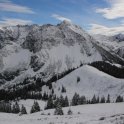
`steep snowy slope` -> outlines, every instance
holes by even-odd
[[[104,73],[100,71],[93,67],[86,65],[84,65],[84,66],[74,71],[63,78],[54,83],[53,84],[54,93],[58,95],[59,97],[62,93],[62,95],[66,95],[71,99],[76,91],[78,93],[81,95],[85,95],[86,97],[91,99],[95,93],[98,97],[98,94],[101,98],[104,95],[106,98],[109,93],[111,97],[111,99],[115,100],[115,98],[119,95],[124,95],[124,79],[118,79]],[[50,91],[48,87],[44,86],[42,89],[43,92],[50,93]],[[66,88],[66,93],[63,93],[61,92],[62,86]],[[81,79],[79,80],[81,81],[77,81],[77,78]]]
[[[119,34],[117,35],[111,36],[99,35],[95,35],[93,36],[96,41],[103,46],[109,49],[109,51],[113,51],[121,57],[124,58],[124,34]]]
[[[98,34],[100,35],[93,35],[94,39],[99,43],[104,46],[109,48],[113,50],[118,48],[119,46],[119,45],[116,39],[111,36],[102,35]]]

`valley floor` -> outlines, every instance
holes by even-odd
[[[0,124],[124,124],[124,103],[111,103],[109,104],[101,104],[87,105],[83,105],[64,108],[63,107],[64,115],[62,116],[57,116],[52,113],[54,113],[54,109],[48,110],[43,111],[32,114],[23,115],[21,116],[14,114],[12,114],[0,113]],[[68,112],[69,108],[72,110],[73,114],[74,115],[67,115],[67,110]]]

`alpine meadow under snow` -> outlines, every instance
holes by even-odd
[[[39,112],[33,114],[29,114],[21,116],[14,114],[0,113],[0,123],[3,124],[39,124],[43,123],[44,124],[60,124],[58,123],[65,124],[123,124],[124,122],[124,113],[123,109],[124,107],[124,103],[110,103],[106,104],[101,104],[85,105],[77,106],[67,107],[63,109],[64,113],[64,115],[60,116],[52,114],[54,113],[54,110],[52,109]],[[69,109],[71,109],[73,113],[72,115],[68,115],[67,113]],[[28,108],[28,105],[27,106],[25,105],[28,104],[31,105],[30,104],[31,101],[28,101],[28,103],[26,103],[26,101],[22,102],[26,104],[24,105]],[[41,104],[42,104],[42,101],[38,102]]]

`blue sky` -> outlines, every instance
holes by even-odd
[[[56,24],[65,19],[71,21],[71,22],[79,25],[85,29],[92,33],[97,32],[107,32],[112,33],[109,31],[114,31],[113,33],[117,32],[113,30],[115,30],[116,29],[120,31],[120,29],[124,23],[123,19],[124,17],[124,0],[0,0],[0,26],[14,25],[19,24],[29,24],[33,23],[38,24],[48,24],[46,23]],[[123,31],[122,28],[121,31]]]

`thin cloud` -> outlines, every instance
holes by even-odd
[[[7,26],[14,26],[19,24],[20,25],[32,24],[32,21],[30,20],[25,20],[12,18],[3,18],[0,22],[0,28]]]
[[[0,0],[0,2],[12,2],[9,0]]]
[[[63,21],[65,20],[71,22],[71,20],[65,17],[55,14],[53,14],[52,17],[58,20]]]
[[[108,35],[108,36],[117,34],[122,33],[124,33],[124,24],[122,23],[121,25],[114,27],[109,27],[97,24],[92,24],[90,25],[91,27],[89,31],[89,33],[94,34],[103,34],[101,35],[105,34],[103,35]]]
[[[110,19],[114,19],[122,17],[124,17],[124,0],[107,0],[107,1],[110,6],[111,7],[105,8],[100,8],[96,10],[97,13],[101,13],[105,18]]]
[[[23,13],[34,14],[35,12],[31,10],[32,9],[28,7],[15,4],[8,0],[2,1],[4,0],[0,0],[0,11],[6,11],[10,12]]]

